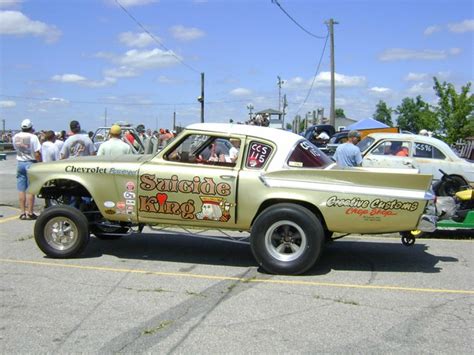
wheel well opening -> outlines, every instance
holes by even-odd
[[[81,184],[75,181],[66,179],[55,179],[49,181],[43,185],[37,197],[48,199],[55,199],[61,196],[71,196],[91,197],[91,195],[87,189]]]
[[[321,212],[317,207],[310,203],[304,201],[287,199],[271,199],[263,202],[260,206],[257,212],[252,221],[251,225],[253,226],[255,219],[259,216],[262,211],[271,206],[276,204],[283,203],[292,203],[306,208],[312,212],[319,220],[325,230],[327,230],[327,226],[323,216]]]

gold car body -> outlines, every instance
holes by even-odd
[[[339,169],[334,163],[325,164],[322,168],[304,168],[300,162],[288,160],[297,145],[307,147],[308,142],[302,137],[286,131],[263,127],[228,124],[209,124],[190,125],[171,143],[156,155],[131,155],[118,158],[86,157],[34,165],[28,172],[30,183],[29,192],[41,195],[42,188],[56,180],[69,180],[81,185],[88,191],[104,218],[113,221],[150,224],[167,224],[198,227],[250,231],[254,220],[264,208],[280,202],[290,202],[305,206],[317,216],[327,231],[346,233],[384,233],[417,229],[428,202],[433,199],[430,193],[431,176],[360,168]],[[240,151],[236,163],[212,164],[172,159],[174,152],[179,151],[187,138],[194,135],[240,140]],[[325,154],[313,149],[313,154]]]

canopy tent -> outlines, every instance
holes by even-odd
[[[354,130],[367,129],[382,128],[386,128],[390,126],[371,118],[367,118],[362,120],[361,120],[350,125],[346,127],[346,130]]]

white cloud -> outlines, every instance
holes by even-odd
[[[454,55],[459,54],[460,49],[453,48],[448,51],[444,50],[415,50],[399,48],[391,48],[393,49],[388,49],[379,55],[379,59],[382,61],[410,60],[437,60],[446,59],[450,55]]]
[[[375,93],[383,94],[388,93],[392,90],[391,89],[383,87],[373,87],[368,90]]]
[[[341,87],[355,87],[362,86],[366,84],[366,78],[363,76],[349,76],[341,74],[335,73],[335,82],[336,86]],[[331,80],[331,72],[322,72],[317,75],[315,83],[316,86],[322,87],[326,86],[330,86]]]
[[[11,35],[24,36],[26,35],[41,36],[45,38],[46,42],[51,43],[56,41],[61,36],[61,32],[54,26],[48,25],[42,22],[32,20],[19,11],[0,11],[0,34],[5,35]]]
[[[237,96],[248,96],[252,94],[252,91],[248,89],[244,88],[237,88],[230,91],[230,95]]]
[[[0,0],[0,8],[15,8],[20,6],[23,1],[24,0]]]
[[[102,87],[115,83],[117,79],[110,77],[105,77],[102,81],[98,81],[90,80],[82,76],[75,74],[64,74],[60,75],[54,75],[51,80],[62,83],[70,83],[93,88]]]
[[[158,2],[158,0],[119,0],[119,2],[122,6],[127,7],[140,6]],[[113,0],[109,0],[109,2],[115,4],[115,1]]]
[[[150,45],[155,42],[154,41],[153,39],[148,33],[144,32],[138,33],[129,32],[125,32],[120,34],[119,35],[119,41],[130,47],[135,47],[142,48]]]
[[[0,108],[11,108],[16,106],[16,102],[15,101],[7,100],[2,100],[4,101],[0,101]]]
[[[172,65],[177,63],[177,55],[172,51],[163,51],[157,48],[150,50],[145,50],[141,51],[135,49],[127,51],[123,56],[115,59],[115,61],[124,66],[130,67],[134,69],[148,69],[160,67],[164,67]]]
[[[341,87],[358,87],[366,85],[366,78],[363,76],[349,76],[341,74],[335,73],[335,82],[336,86]],[[311,85],[313,78],[309,79],[305,79],[298,76],[290,79],[285,79],[283,85],[285,89],[295,90],[296,89],[308,89]],[[315,81],[314,86],[319,87],[329,87],[331,84],[331,72],[322,72],[317,75]]]
[[[106,77],[121,78],[137,77],[139,74],[137,71],[132,68],[125,66],[104,70],[104,74]]]
[[[449,54],[454,56],[455,55],[459,55],[462,51],[462,49],[460,48],[450,48],[449,50]]]
[[[167,76],[162,75],[156,80],[160,83],[165,84],[177,84],[181,82],[180,80],[175,79],[167,77]]]
[[[424,31],[424,35],[430,35],[441,30],[441,27],[436,25],[435,25],[427,27]]]
[[[461,22],[457,23],[449,24],[447,25],[449,32],[460,33],[470,32],[474,31],[474,20],[470,19],[472,20],[465,20]]]
[[[430,84],[420,82],[415,84],[407,90],[407,93],[413,95],[421,95],[425,94],[432,93],[433,90],[431,85],[428,85]]]
[[[414,73],[410,72],[404,79],[406,81],[419,81],[424,80],[428,78],[428,74],[426,73]]]
[[[197,28],[191,27],[187,28],[181,25],[177,25],[172,27],[171,26],[170,30],[174,38],[183,41],[189,41],[197,39],[204,36],[205,35],[204,31],[201,30]]]

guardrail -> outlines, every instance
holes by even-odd
[[[4,142],[0,143],[0,151],[12,151],[14,150],[13,145],[12,143],[2,143]]]

